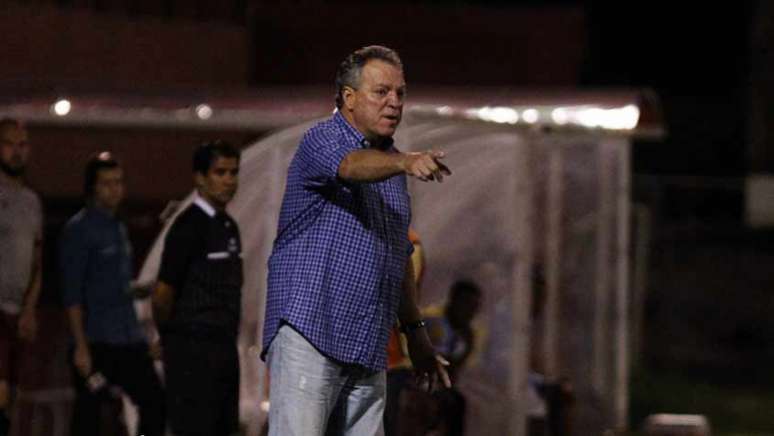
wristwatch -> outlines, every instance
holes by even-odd
[[[416,330],[418,329],[426,326],[426,324],[425,320],[421,319],[418,320],[410,323],[404,324],[401,325],[400,330],[402,333],[407,334],[411,333]]]

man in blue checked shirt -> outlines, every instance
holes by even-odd
[[[439,382],[451,386],[445,367],[448,363],[435,353],[414,300],[415,293],[408,235],[410,204],[405,175],[425,181],[440,181],[452,172],[440,162],[442,152],[402,153],[394,147],[392,138],[401,119],[406,87],[401,62],[395,51],[381,46],[368,46],[355,51],[342,62],[336,73],[336,114],[307,131],[289,167],[286,190],[280,214],[277,236],[270,259],[262,355],[268,362],[271,378],[270,436],[313,435],[381,435],[385,395],[386,350],[390,329],[397,319],[407,337],[409,353],[418,377],[430,388]]]

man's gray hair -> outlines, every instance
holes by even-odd
[[[344,59],[339,66],[336,73],[336,96],[335,100],[337,108],[341,108],[343,104],[343,91],[344,87],[349,87],[356,90],[360,84],[362,69],[367,62],[374,59],[380,60],[392,65],[402,70],[403,66],[399,56],[396,51],[384,46],[376,45],[361,48],[352,53]]]

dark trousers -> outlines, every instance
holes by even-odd
[[[463,436],[465,428],[466,402],[465,398],[460,392],[453,388],[443,388],[430,393],[418,388],[414,381],[413,371],[408,369],[398,369],[387,371],[387,392],[384,416],[385,436],[423,435],[428,434],[432,429],[436,433],[448,436]]]
[[[398,424],[401,412],[400,405],[401,392],[406,388],[410,388],[414,386],[414,379],[413,370],[402,368],[396,369],[388,370],[386,374],[387,391],[385,401],[385,408],[383,417],[384,423],[385,436],[397,436],[400,428]]]
[[[0,311],[0,379],[6,382],[8,386],[9,404],[13,397],[16,381],[16,373],[18,369],[18,362],[22,344],[18,339],[18,315],[13,315]],[[0,409],[0,436],[5,436],[9,433],[10,427],[10,410]]]
[[[18,369],[18,362],[22,344],[18,338],[18,324],[19,316],[10,314],[0,311],[0,380],[4,380],[9,383],[9,388],[16,383],[16,372]]]
[[[239,360],[235,339],[214,340],[181,335],[167,334],[163,339],[163,350],[167,396],[167,406],[170,428],[175,436],[221,436],[239,434]]]
[[[466,401],[464,396],[460,392],[454,388],[449,388],[436,391],[433,395],[438,402],[441,422],[446,431],[446,436],[463,436],[465,429]]]
[[[141,343],[128,345],[90,344],[93,371],[101,373],[107,380],[108,385],[119,387],[131,400],[138,409],[139,419],[138,434],[148,436],[163,436],[165,427],[164,393],[159,379],[154,369],[152,360],[148,354],[148,344]],[[95,393],[88,389],[84,380],[73,366],[76,398],[71,426],[71,434],[81,436],[95,436],[101,434],[100,411],[115,402],[106,388]]]

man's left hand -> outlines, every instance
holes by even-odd
[[[446,368],[450,363],[440,355],[436,353],[424,327],[419,329],[407,334],[409,356],[413,365],[415,374],[420,385],[427,383],[427,390],[432,391],[434,387],[441,383],[447,388],[451,388],[451,381]]]
[[[21,314],[18,321],[18,334],[20,339],[30,342],[35,340],[37,333],[37,321],[36,314],[34,309],[24,309]]]

